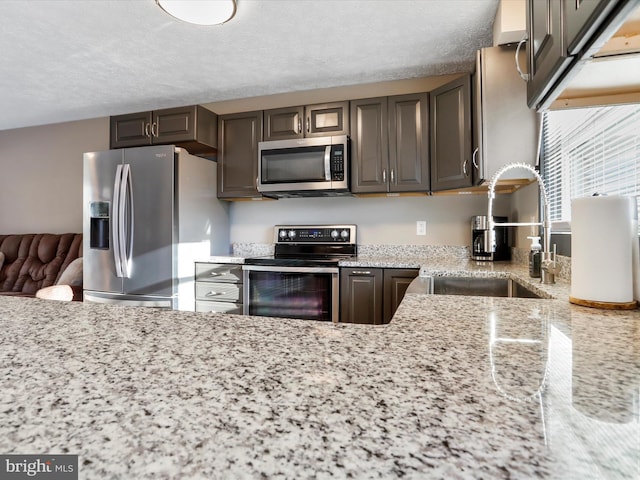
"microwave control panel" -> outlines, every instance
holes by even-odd
[[[331,181],[344,181],[344,153],[345,145],[335,145],[331,147]]]

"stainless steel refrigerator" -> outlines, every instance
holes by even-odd
[[[216,162],[191,155],[184,150],[171,145],[121,149],[84,154],[83,193],[83,284],[85,301],[171,308],[182,310],[195,310],[194,278],[195,262],[213,255],[230,253],[228,204],[218,200],[216,193]]]

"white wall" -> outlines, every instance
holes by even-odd
[[[19,233],[82,233],[82,165],[84,152],[109,149],[109,118],[96,119],[19,129],[0,131],[0,234]]]
[[[272,201],[237,202],[231,205],[231,242],[236,243],[254,242],[259,243],[271,243],[273,239],[273,226],[277,224],[334,224],[339,223],[354,224],[358,226],[358,244],[456,245],[461,246],[470,244],[470,220],[473,215],[487,215],[487,195],[445,195],[440,196],[381,197],[350,197],[283,199]],[[494,209],[497,215],[510,215],[510,195],[498,195],[494,203]],[[427,224],[427,236],[416,236],[416,220],[425,220]]]
[[[538,216],[539,188],[537,181],[533,183],[521,188],[512,194],[511,209],[510,220],[516,222],[539,222]],[[514,246],[518,248],[529,249],[531,243],[526,236],[537,236],[539,231],[539,227],[517,227],[516,232],[516,238]]]

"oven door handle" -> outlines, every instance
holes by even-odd
[[[263,265],[243,265],[243,271],[259,271],[279,273],[320,273],[339,274],[339,267],[302,267]]]

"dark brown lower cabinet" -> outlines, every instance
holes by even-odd
[[[419,270],[415,269],[384,269],[384,279],[383,318],[383,323],[389,323],[402,300],[409,285],[419,274]]]
[[[341,268],[340,279],[340,321],[347,323],[374,324],[389,323],[402,299],[409,284],[419,273],[419,269],[347,268]]]

